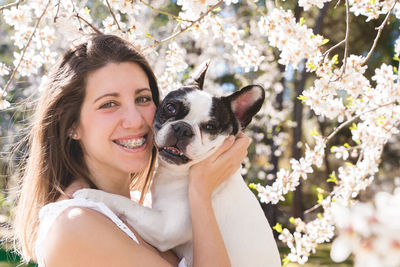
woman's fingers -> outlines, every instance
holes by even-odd
[[[247,149],[250,143],[250,139],[242,133],[239,133],[235,140],[233,137],[227,138],[218,150],[208,158],[199,163],[196,164],[191,167],[190,172],[191,179],[190,185],[194,185],[204,192],[206,192],[206,195],[210,194],[222,183],[234,174],[240,167],[243,160],[247,154]]]
[[[250,143],[250,138],[245,135],[241,132],[237,135],[236,139],[232,145],[227,149],[220,153],[216,159],[217,160],[219,160],[223,162],[228,162],[232,161],[239,164],[243,161],[244,158],[247,154],[247,150]]]
[[[232,136],[227,137],[224,141],[222,145],[209,157],[206,159],[210,162],[214,162],[219,156],[225,152],[234,144],[235,140],[235,136],[234,136],[230,135]]]

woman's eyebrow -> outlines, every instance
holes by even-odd
[[[151,91],[151,89],[147,88],[142,88],[135,90],[135,93],[140,93],[144,91]]]
[[[108,93],[101,96],[97,98],[92,102],[95,103],[99,100],[105,97],[111,96],[114,97],[118,97],[119,95],[119,93],[115,93],[117,92],[113,93]]]

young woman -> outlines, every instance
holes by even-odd
[[[24,258],[38,262],[40,267],[86,266],[178,266],[178,260],[172,252],[161,253],[143,241],[131,226],[127,225],[102,203],[70,198],[80,188],[94,188],[129,197],[133,184],[142,188],[142,197],[149,187],[156,154],[153,142],[152,123],[159,100],[158,88],[154,74],[144,57],[130,44],[115,36],[109,35],[98,35],[66,52],[50,77],[49,82],[36,108],[29,138],[29,148],[15,220],[15,228],[18,245]],[[236,140],[232,137],[228,138],[220,149],[206,160],[192,167],[188,191],[193,225],[194,255],[194,266],[230,266],[229,259],[212,210],[211,201],[212,192],[238,169],[247,152],[249,139],[241,134]]]

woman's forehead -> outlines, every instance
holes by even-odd
[[[102,95],[116,93],[121,94],[133,92],[141,92],[141,89],[146,89],[150,90],[149,80],[144,70],[137,64],[129,62],[124,62],[122,63],[109,63],[105,66],[89,74],[86,80],[86,93],[89,98],[93,98],[95,99]]]

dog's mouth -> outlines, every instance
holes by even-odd
[[[163,159],[170,163],[177,164],[177,165],[184,164],[190,161],[190,159],[179,149],[175,146],[168,146],[166,147],[162,147],[158,149],[159,152]]]

